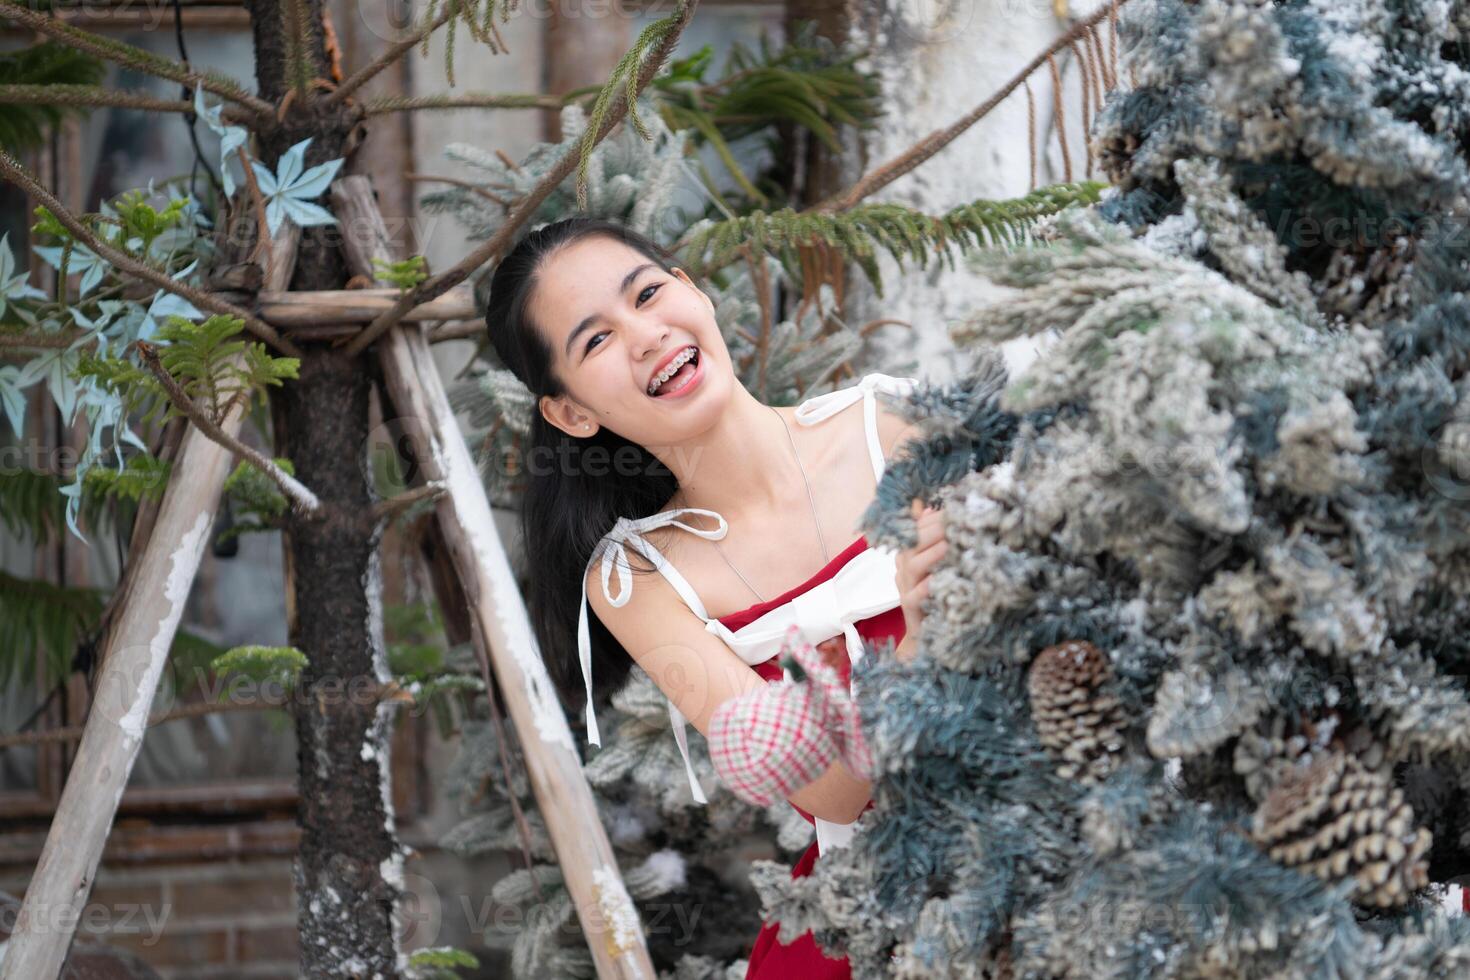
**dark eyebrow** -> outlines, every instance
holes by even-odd
[[[601,318],[597,313],[584,318],[569,334],[564,345],[564,356],[570,357],[572,346],[579,335],[593,326]],[[619,295],[627,290],[642,272],[650,268],[658,268],[657,264],[652,262],[646,262],[635,267],[625,275],[618,289]]]

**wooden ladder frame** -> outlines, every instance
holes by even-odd
[[[601,979],[651,980],[655,977],[639,916],[625,887],[570,730],[541,656],[484,488],[442,384],[422,322],[405,322],[387,332],[376,344],[387,388],[426,480],[444,485],[435,515],[468,604],[474,644],[488,699],[498,684],[524,752],[531,784]],[[233,454],[191,425],[187,430],[151,532],[128,582],[121,608],[99,649],[103,667],[76,755],[0,967],[0,980],[36,980],[59,975],[91,887],[120,799],[141,746],[154,695],[203,554]],[[377,278],[371,259],[396,260],[367,177],[339,178],[331,192],[352,273]],[[289,223],[267,251],[263,291],[285,293],[294,269],[299,230]],[[237,435],[245,416],[243,398],[219,425],[228,436]],[[354,303],[353,291],[343,290],[342,303]]]

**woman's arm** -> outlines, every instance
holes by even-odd
[[[589,604],[605,626],[668,698],[701,734],[708,735],[710,718],[721,703],[769,683],[704,626],[661,575],[640,573],[634,576],[633,596],[621,607],[612,607],[601,590],[600,572],[595,568],[587,583]],[[819,777],[787,798],[810,814],[837,823],[852,823],[870,799],[871,783],[852,774],[839,762],[832,765]]]

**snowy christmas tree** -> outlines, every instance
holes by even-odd
[[[1098,207],[1059,214],[1037,245],[982,256],[977,270],[1013,292],[954,331],[977,359],[962,382],[915,392],[911,410],[931,432],[890,467],[867,517],[870,539],[906,547],[912,496],[942,500],[951,548],[938,570],[916,660],[867,656],[853,672],[869,744],[876,757],[875,803],[849,847],[823,857],[807,879],[765,864],[756,883],[786,939],[810,928],[861,977],[1449,977],[1470,973],[1470,927],[1448,882],[1470,871],[1470,645],[1470,488],[1463,477],[1470,459],[1470,230],[1466,224],[1470,10],[1463,3],[1135,1],[1124,8],[1125,59],[1134,87],[1114,94],[1093,125],[1094,146],[1115,185]],[[1040,358],[1010,379],[990,345],[1021,336],[1045,338]]]

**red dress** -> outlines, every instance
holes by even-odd
[[[750,954],[745,980],[850,980],[851,971],[848,959],[827,957],[808,930],[787,945],[778,942],[779,923],[769,922],[763,925]],[[733,632],[834,576],[847,562],[867,548],[867,538],[860,536],[807,581],[781,595],[720,618],[720,622]],[[906,631],[901,606],[896,607],[853,624],[868,650],[872,650],[875,641],[891,639],[897,644]],[[818,845],[814,840],[792,869],[792,878],[808,876],[818,856]],[[764,679],[780,681],[783,671],[775,657],[753,667]],[[838,668],[845,681],[850,677],[850,665],[842,660]],[[805,820],[816,825],[812,815],[792,804]]]

